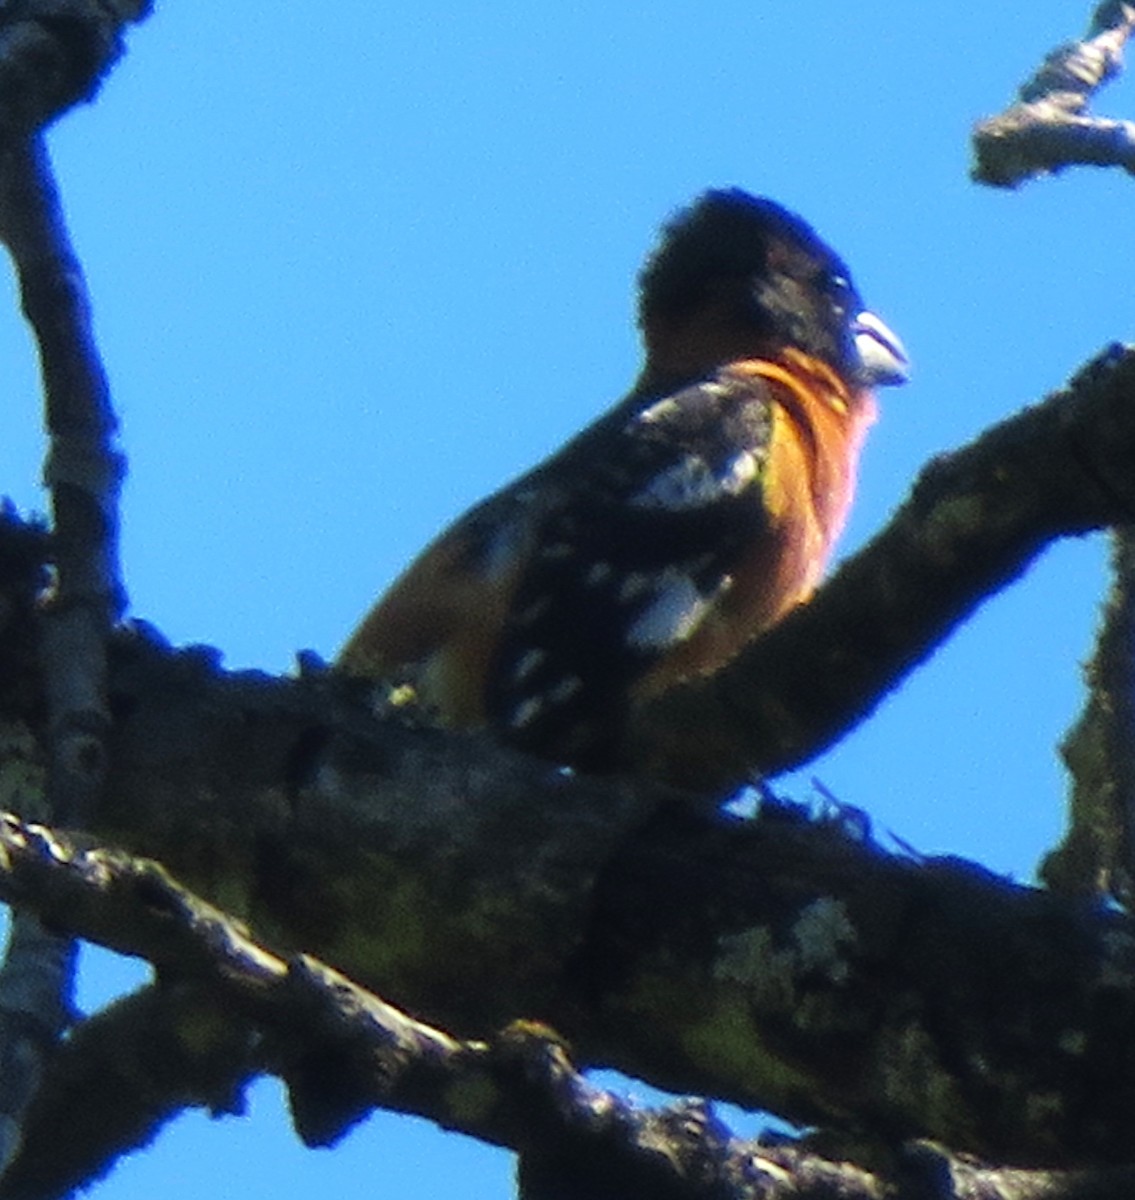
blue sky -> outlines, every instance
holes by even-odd
[[[1055,387],[1105,341],[1131,337],[1131,182],[1119,174],[1081,171],[1005,194],[974,187],[967,178],[969,125],[1000,107],[1046,49],[1079,32],[1090,7],[1052,1],[993,5],[977,21],[961,6],[735,0],[608,4],[341,3],[321,8],[246,0],[238,7],[167,2],[130,37],[131,51],[94,106],[69,115],[50,137],[76,239],[87,267],[132,471],[125,495],[123,553],[134,610],[176,641],[217,644],[231,665],[287,670],[298,647],[332,655],[377,591],[451,516],[549,451],[623,392],[636,370],[633,277],[661,219],[707,185],[738,184],[796,207],[849,259],[863,294],[908,343],[916,369],[909,387],[884,393],[844,551],[865,540],[904,496],[920,464]],[[1061,826],[1063,781],[1053,748],[1081,702],[1079,675],[1104,578],[1101,538],[1057,546],[1022,582],[992,601],[858,732],[793,783],[804,796],[811,776],[923,851],[962,854],[1024,880]],[[94,1191],[99,1200],[298,1195],[433,1197],[457,1186],[472,1200],[510,1195],[510,1158],[408,1119],[378,1114],[331,1153],[305,1151],[289,1133],[278,1087],[257,1086],[248,1121],[186,1117]],[[33,355],[17,317],[0,316],[0,352],[9,381],[0,452],[0,488],[26,508],[41,509],[39,416]],[[137,972],[107,955],[89,954],[83,996],[92,1005]],[[1118,116],[1134,107],[1126,84],[1103,98]]]

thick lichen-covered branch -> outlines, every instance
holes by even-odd
[[[461,1040],[411,1018],[310,957],[284,959],[172,881],[162,869],[118,853],[79,849],[57,835],[5,818],[0,822],[0,894],[73,922],[79,932],[157,962],[171,981],[144,989],[88,1023],[58,1057],[31,1117],[28,1142],[0,1191],[3,1200],[47,1200],[104,1171],[117,1155],[142,1143],[183,1104],[207,1105],[215,1111],[240,1112],[243,1084],[257,1071],[273,1071],[287,1082],[297,1129],[309,1144],[333,1141],[375,1105],[423,1116],[520,1154],[521,1195],[527,1200],[650,1196],[665,1200],[757,1199],[872,1200],[882,1193],[903,1200],[941,1194],[972,1200],[1011,1194],[1025,1200],[1044,1200],[1058,1187],[1091,1186],[1094,1197],[1122,1196],[1130,1181],[1125,1172],[1084,1175],[983,1169],[925,1144],[884,1146],[845,1138],[836,1155],[800,1143],[737,1140],[702,1101],[681,1101],[656,1110],[639,1107],[582,1079],[555,1033],[532,1022],[516,1022],[482,1041]]]
[[[324,676],[289,683],[252,675],[224,676],[208,660],[141,641],[117,648],[115,765],[101,835],[160,859],[195,889],[244,918],[277,953],[304,950],[403,1008],[462,1037],[483,1037],[517,1017],[546,1022],[567,1036],[582,1064],[608,1064],[661,1085],[773,1109],[799,1121],[871,1126],[887,1137],[931,1136],[997,1161],[1033,1164],[1120,1160],[1127,1151],[1127,1116],[1135,1102],[1135,936],[1125,919],[1006,884],[964,864],[894,859],[861,839],[856,824],[821,823],[773,806],[757,821],[737,822],[683,808],[677,795],[644,781],[575,778],[480,739],[374,721]]]

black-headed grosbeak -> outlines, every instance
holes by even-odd
[[[716,670],[813,591],[849,510],[862,440],[876,413],[871,387],[905,380],[907,360],[901,342],[862,303],[845,265],[802,219],[769,200],[734,189],[709,191],[670,222],[640,275],[639,318],[646,363],[630,394],[535,469],[468,511],[427,548],[370,612],[343,650],[338,666],[352,675],[410,683],[419,702],[448,727],[489,727],[507,742],[558,762],[594,771],[623,768],[620,741],[631,709],[684,679]]]

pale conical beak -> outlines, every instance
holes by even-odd
[[[859,360],[859,381],[866,386],[884,386],[901,384],[909,378],[909,359],[900,339],[872,312],[866,310],[859,313],[852,325],[855,346]]]

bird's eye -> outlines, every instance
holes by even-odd
[[[827,277],[827,293],[836,305],[849,306],[854,303],[855,290],[851,280],[844,274],[832,274]]]
[[[847,276],[840,274],[829,274],[826,279],[826,290],[833,314],[838,320],[845,317],[852,305],[853,288],[850,280]]]

